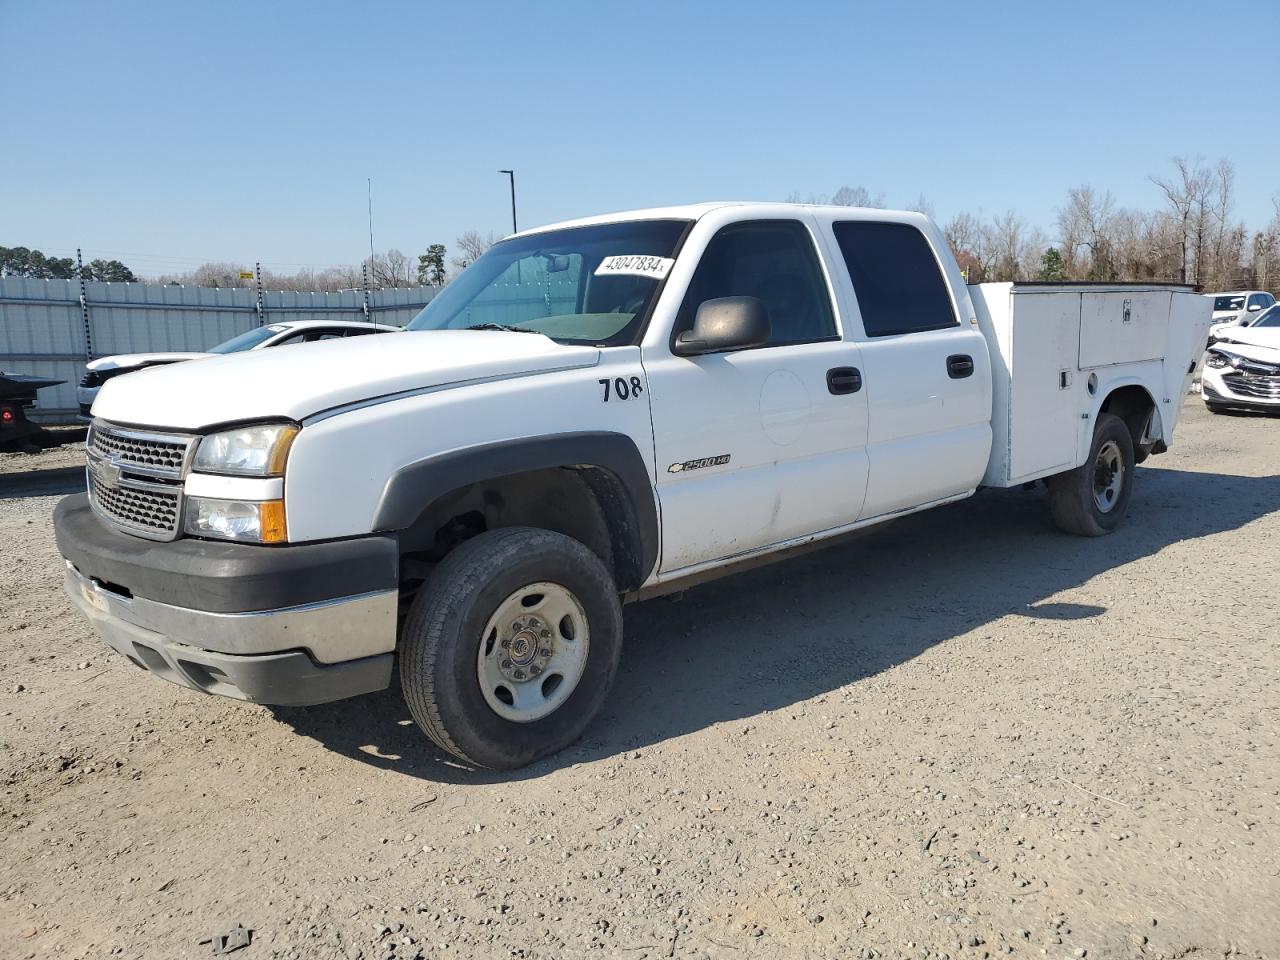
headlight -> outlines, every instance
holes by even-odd
[[[187,498],[185,513],[185,532],[192,535],[255,543],[281,543],[288,539],[283,500],[255,502],[192,496]]]
[[[206,436],[199,443],[192,469],[202,472],[261,477],[282,475],[290,446],[299,429],[295,424],[265,424],[246,426]]]
[[[1226,355],[1218,352],[1210,352],[1206,360],[1206,366],[1217,369],[1228,367],[1231,363]]]

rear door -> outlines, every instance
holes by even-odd
[[[842,277],[860,320],[860,343],[868,411],[869,480],[860,518],[872,518],[974,491],[985,471],[991,447],[991,369],[985,338],[967,315],[963,320],[930,240],[916,223],[828,216],[829,237],[845,270]]]

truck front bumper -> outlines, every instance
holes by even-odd
[[[106,526],[90,509],[86,495],[64,498],[53,515],[58,544],[66,562],[65,592],[106,643],[142,668],[191,689],[265,704],[304,705],[333,701],[386,688],[391,680],[397,621],[396,548],[394,537],[372,537],[328,543],[270,547],[192,540],[157,542],[130,537]]]

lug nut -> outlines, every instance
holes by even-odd
[[[515,679],[519,680],[523,680],[525,677],[524,671],[517,669],[514,673]]]
[[[510,668],[512,664],[509,659],[502,659],[500,666],[503,668]]]
[[[540,633],[541,638],[549,638],[551,634],[549,630],[543,629]]]
[[[536,665],[532,665],[529,672],[531,677],[535,677],[539,675],[541,671],[541,667]]]

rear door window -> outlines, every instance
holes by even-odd
[[[943,329],[959,325],[949,291],[937,259],[923,233],[910,224],[864,221],[847,221],[833,223],[833,230],[852,283],[867,337],[879,337]]]

